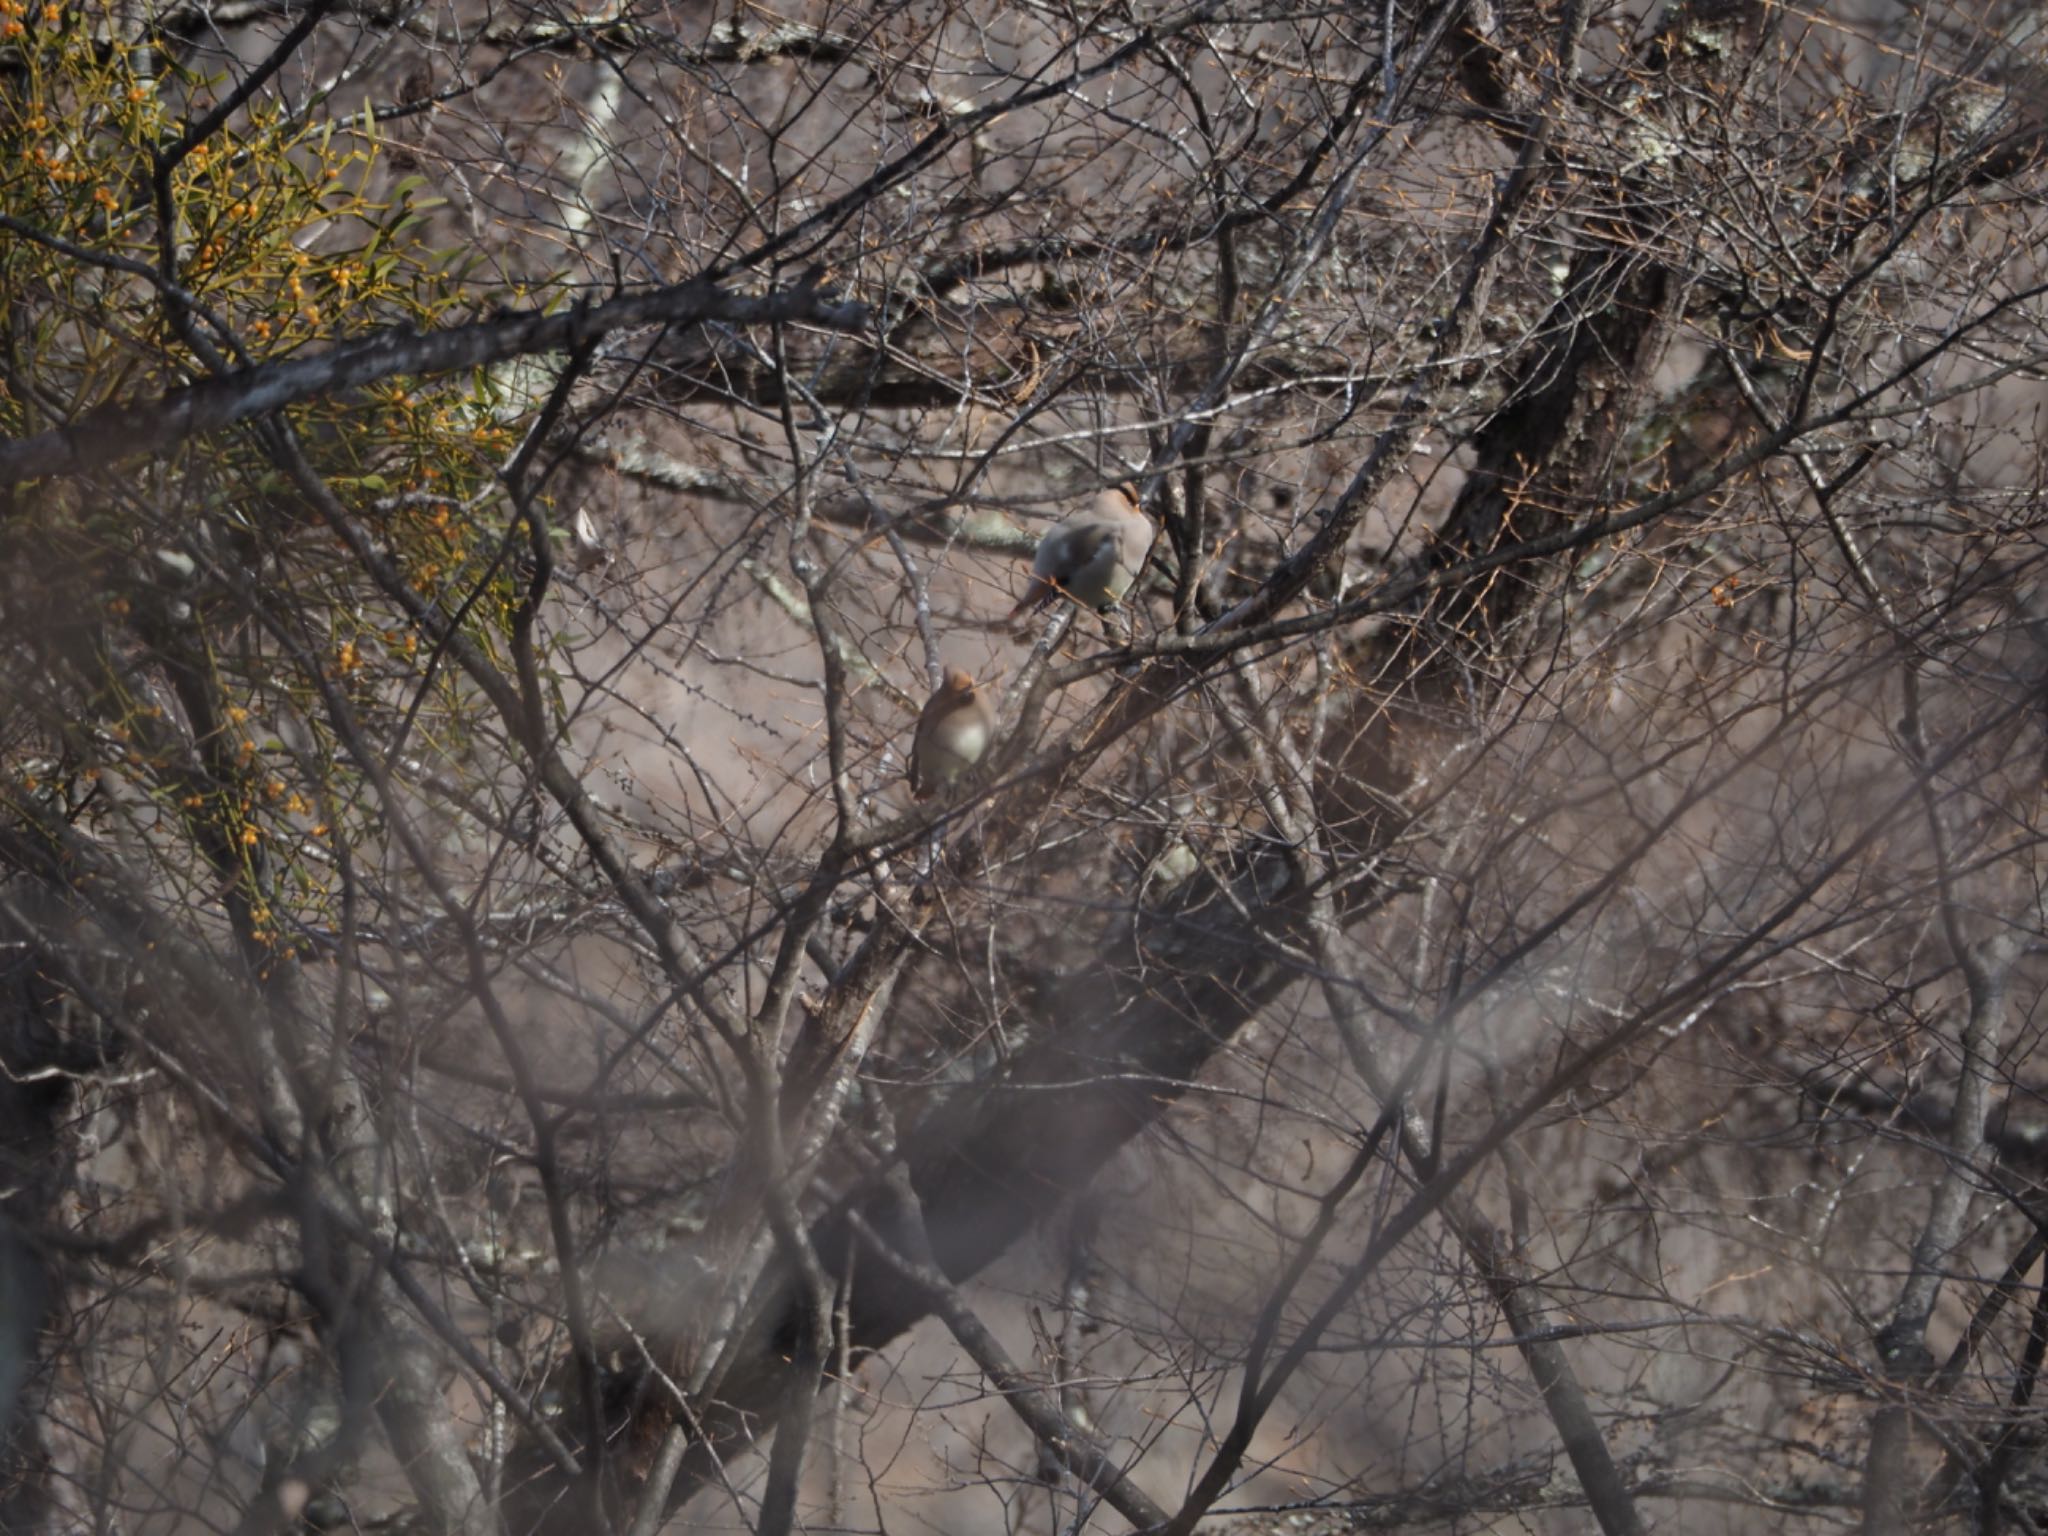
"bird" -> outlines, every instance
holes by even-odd
[[[987,694],[970,674],[957,667],[947,669],[941,687],[931,696],[919,716],[909,763],[909,776],[914,798],[922,801],[955,782],[981,759],[995,734],[995,711]]]
[[[1031,584],[1008,618],[1012,625],[1045,607],[1058,594],[1099,613],[1112,609],[1129,589],[1148,555],[1154,530],[1130,485],[1124,484],[1101,490],[1086,509],[1048,530],[1036,547]]]

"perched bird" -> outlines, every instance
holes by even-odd
[[[1100,612],[1113,608],[1132,585],[1150,549],[1154,528],[1142,511],[1130,486],[1121,485],[1102,490],[1086,509],[1048,530],[1036,547],[1031,584],[1008,618],[1012,624],[1045,607],[1057,595],[1063,595],[1081,606]]]
[[[995,710],[986,693],[969,673],[956,667],[947,669],[941,688],[931,696],[919,717],[909,764],[909,775],[914,797],[923,801],[958,779],[982,758],[994,736]]]

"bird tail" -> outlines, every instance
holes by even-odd
[[[1022,598],[1011,611],[1006,622],[1013,625],[1044,608],[1051,601],[1058,591],[1057,585],[1035,575]]]

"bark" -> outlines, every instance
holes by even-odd
[[[1584,1389],[1561,1342],[1546,1332],[1540,1290],[1530,1284],[1499,1235],[1462,1201],[1448,1207],[1450,1221],[1466,1249],[1480,1261],[1482,1275],[1512,1333],[1519,1338],[1519,1348],[1604,1536],[1639,1536],[1646,1530],[1635,1504],[1633,1493],[1614,1462]]]
[[[1915,1494],[1911,1479],[1914,1399],[1936,1370],[1925,1335],[1952,1256],[1962,1238],[1975,1185],[1969,1171],[1984,1142],[1989,1113],[1991,1069],[2006,1008],[2011,965],[2020,947],[2009,935],[1969,947],[1961,956],[1967,991],[1967,1010],[1960,1032],[1961,1059],[1942,1172],[1912,1251],[1908,1274],[1890,1318],[1877,1337],[1878,1364],[1889,1400],[1877,1413],[1865,1462],[1864,1536],[1904,1536],[1912,1525]]]
[[[855,329],[867,323],[868,309],[822,292],[815,279],[760,297],[725,292],[701,277],[667,287],[555,312],[530,311],[430,332],[391,329],[308,356],[233,371],[151,400],[110,402],[57,427],[24,439],[0,442],[0,487],[41,477],[85,474],[140,455],[162,453],[196,434],[259,419],[298,402],[338,396],[388,378],[437,376],[538,354],[573,351],[622,330],[653,326],[688,327],[714,321],[734,325],[803,323]]]
[[[1075,1425],[1054,1393],[1038,1386],[1013,1362],[997,1340],[933,1263],[914,1190],[892,1174],[891,1184],[897,1195],[897,1229],[911,1251],[901,1254],[856,1215],[852,1225],[863,1243],[897,1278],[916,1289],[1039,1442],[1044,1454],[1105,1500],[1140,1532],[1166,1525],[1169,1516],[1122,1473],[1099,1443]]]
[[[71,1155],[62,1130],[74,1107],[76,1077],[102,1064],[109,1053],[88,1016],[70,1008],[44,971],[40,938],[0,913],[0,1128],[0,1184],[7,1192],[0,1204],[0,1531],[40,1531],[54,1511],[53,1491],[47,1484],[47,1424],[42,1412],[47,1384],[40,1336],[62,1315],[62,1285],[30,1235],[53,1219],[57,1202],[70,1183]]]
[[[903,1157],[929,1236],[931,1268],[955,1283],[973,1277],[1086,1185],[1115,1153],[1172,1107],[1210,1058],[1284,989],[1292,975],[1273,939],[1299,918],[1300,896],[1290,862],[1267,849],[1228,873],[1227,888],[1196,877],[1180,900],[1106,943],[1094,964],[1070,976],[1045,1011],[1062,1023],[1012,1059],[1008,1069],[942,1105],[904,1138]],[[676,1484],[675,1502],[688,1498],[721,1458],[744,1448],[783,1401],[798,1342],[811,1325],[803,1282],[786,1270],[771,1270],[751,1303],[716,1405]],[[811,1245],[834,1277],[843,1274],[862,1221],[902,1252],[896,1194],[880,1183],[825,1214],[811,1229]],[[930,1313],[930,1295],[911,1286],[855,1285],[845,1308],[851,1349],[862,1354],[880,1348]],[[549,1469],[530,1453],[509,1483],[507,1526],[512,1532],[576,1530]],[[666,1413],[651,1427],[644,1418],[662,1409],[635,1372],[613,1382],[614,1408],[643,1420],[626,1435],[636,1445],[667,1428]],[[614,1473],[636,1484],[636,1469],[614,1465]],[[1242,924],[1245,913],[1264,914],[1252,928]]]

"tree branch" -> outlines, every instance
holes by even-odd
[[[542,353],[575,350],[615,331],[651,325],[686,327],[712,321],[735,325],[796,322],[854,331],[868,324],[869,307],[824,293],[815,273],[793,287],[761,295],[729,294],[699,277],[648,292],[553,312],[527,311],[429,333],[389,329],[317,354],[230,372],[149,400],[103,404],[66,424],[27,438],[0,441],[0,487],[36,478],[81,474],[142,454],[157,454],[197,434],[262,417],[287,406],[401,376],[432,377]]]

